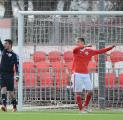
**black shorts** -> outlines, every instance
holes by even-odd
[[[7,89],[7,91],[13,91],[14,89],[14,74],[1,74],[1,87],[6,87]]]

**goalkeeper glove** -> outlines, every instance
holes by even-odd
[[[19,80],[19,75],[16,75],[15,78],[16,82],[20,81]]]

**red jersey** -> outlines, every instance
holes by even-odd
[[[93,50],[88,48],[84,48],[83,46],[79,47],[74,48],[73,53],[73,62],[72,71],[77,73],[88,74],[88,65],[93,55],[94,56],[95,55],[104,53],[112,49],[113,47],[113,46],[105,48],[98,50]]]

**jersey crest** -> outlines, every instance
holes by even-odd
[[[89,51],[88,53],[86,50],[85,55],[89,55]]]

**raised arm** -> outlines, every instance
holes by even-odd
[[[4,47],[0,39],[0,50],[3,51],[4,49]]]
[[[99,50],[92,50],[92,55],[102,54],[114,48],[116,46],[114,45],[111,46],[106,48],[103,48]]]
[[[78,53],[80,49],[84,48],[84,46],[78,46],[77,48],[76,46],[73,50],[73,54],[74,54]]]
[[[89,44],[87,45],[83,45],[76,47],[73,49],[73,53],[75,54],[80,51],[80,49],[87,47],[91,47],[93,46]]]

